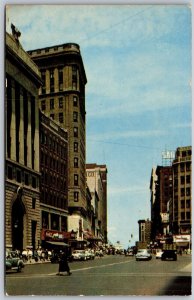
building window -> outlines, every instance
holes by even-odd
[[[32,209],[35,209],[36,207],[36,198],[32,198]]]
[[[181,200],[181,209],[184,209],[185,207],[185,201],[183,200]]]
[[[50,118],[54,120],[54,114],[50,114]]]
[[[190,184],[190,175],[187,175],[186,178],[186,183],[189,184]]]
[[[78,137],[78,127],[74,127],[74,137]]]
[[[63,123],[63,113],[59,113],[59,122],[62,123]]]
[[[186,196],[190,196],[190,188],[186,188]]]
[[[59,108],[63,108],[63,97],[61,97],[57,100],[59,100]]]
[[[181,176],[181,183],[182,185],[185,184],[185,177],[183,176]]]
[[[41,102],[41,109],[43,112],[46,108],[46,102],[47,101],[43,100]]]
[[[36,188],[36,177],[32,176],[32,187],[35,188]]]
[[[16,174],[16,178],[17,182],[21,183],[21,171],[19,170],[17,170]]]
[[[74,142],[74,152],[78,152],[78,142]]]
[[[51,110],[54,109],[54,99],[50,99],[50,108]]]
[[[76,107],[78,106],[78,98],[77,97],[73,97],[73,106]]]
[[[59,84],[59,91],[62,91],[63,89],[63,68],[59,68],[58,70]]]
[[[25,185],[27,185],[28,187],[29,183],[29,176],[26,172],[24,177]]]
[[[78,122],[78,112],[75,112],[74,110],[73,115],[73,120],[74,122]]]
[[[50,92],[54,92],[54,70],[50,70]]]
[[[74,185],[77,186],[78,186],[78,174],[74,174]]]
[[[185,196],[185,189],[183,188],[181,188],[181,196]]]
[[[77,168],[78,168],[78,158],[76,157],[74,157],[74,167]]]
[[[181,212],[181,220],[185,220],[185,212]]]
[[[190,163],[186,163],[186,171],[190,171],[191,169],[191,164]]]
[[[72,87],[73,89],[77,89],[77,67],[78,66],[74,65],[72,67]]]
[[[181,172],[184,172],[184,164],[182,163],[181,162],[180,167]]]
[[[190,212],[186,212],[186,219],[189,220],[190,220]]]
[[[13,178],[13,172],[12,167],[8,166],[8,167],[7,171],[8,169],[7,174],[8,179],[12,180]]]
[[[190,199],[189,199],[187,200],[186,201],[186,208],[190,208]]]
[[[45,71],[42,71],[41,74],[42,84],[43,82],[42,89],[42,94],[45,94],[46,92],[46,83],[45,85],[46,81],[46,75]]]
[[[79,192],[75,191],[74,194],[74,202],[78,202],[79,200]]]

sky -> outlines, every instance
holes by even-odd
[[[36,4],[31,6],[21,5],[8,5],[6,13],[6,31],[11,32],[11,22],[21,31],[20,42],[26,51],[70,42],[79,44],[87,78],[86,93],[86,145],[87,163],[106,164],[108,171],[108,238],[111,243],[120,242],[125,248],[133,245],[139,240],[138,225],[138,220],[150,218],[150,192],[149,188],[152,167],[162,164],[162,151],[167,150],[175,151],[177,147],[191,145],[191,117],[192,113],[191,74],[192,67],[191,62],[191,8],[186,5],[64,5],[40,5]]]

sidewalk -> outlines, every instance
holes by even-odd
[[[40,260],[36,261],[36,260],[32,258],[32,259],[27,260],[29,261],[24,262],[25,265],[40,264],[47,263],[51,263],[51,261],[49,260]]]

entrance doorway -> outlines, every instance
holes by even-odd
[[[23,249],[23,220],[25,212],[25,208],[24,205],[21,200],[17,198],[14,203],[12,207],[12,242],[13,250],[17,250],[15,249],[22,251]]]

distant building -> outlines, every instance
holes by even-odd
[[[139,242],[144,243],[146,243],[148,245],[150,244],[151,238],[151,222],[148,218],[147,220],[140,220],[138,221],[139,227]]]
[[[187,147],[177,147],[175,158],[172,164],[173,174],[173,196],[169,206],[170,216],[170,229],[173,234],[191,234],[192,220],[192,150],[191,145]]]
[[[152,232],[152,239],[154,239],[158,236],[162,236],[168,234],[169,232],[169,218],[168,203],[172,198],[172,192],[173,188],[172,183],[172,167],[170,166],[156,166],[158,167],[155,169],[154,176],[152,172],[152,174],[150,187],[151,191],[151,196],[153,200],[154,198],[154,203],[151,199],[151,210]],[[154,184],[153,181],[153,175],[154,177]]]
[[[6,33],[5,47],[6,55],[5,67],[6,89],[5,105],[6,113],[6,153],[5,176],[5,241],[6,247],[10,247],[14,249],[22,250],[27,247],[33,248],[37,248],[40,238],[40,179],[39,156],[39,118],[38,89],[41,84],[41,80],[39,71],[37,67],[20,45],[19,39],[20,33],[12,24],[12,35]]]
[[[87,184],[90,190],[90,191],[92,198],[92,205],[94,209],[95,221],[94,235],[97,237],[100,237],[103,242],[107,243],[107,169],[106,165],[88,164],[86,164]]]
[[[68,208],[69,212],[68,225],[68,230],[72,230],[77,233],[77,237],[79,241],[83,241],[83,234],[85,221],[87,213],[86,184],[86,173],[85,169],[86,149],[85,141],[86,139],[85,118],[86,114],[85,107],[85,87],[87,80],[81,55],[79,45],[71,43],[33,50],[28,52],[32,59],[38,66],[41,73],[43,84],[39,91],[39,103],[41,111],[46,115],[59,123],[62,128],[68,131]]]

